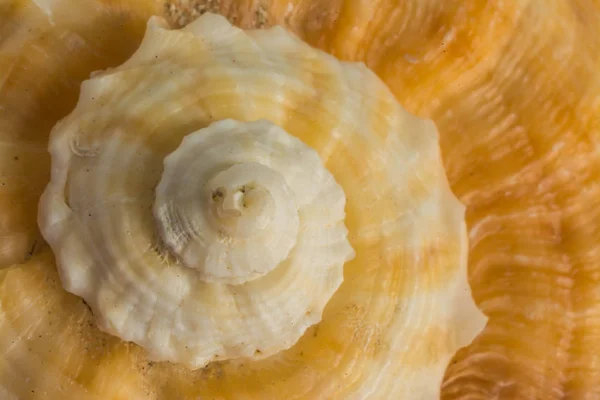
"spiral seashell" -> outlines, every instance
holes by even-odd
[[[597,148],[600,108],[600,9],[594,0],[485,1],[481,0],[332,1],[319,0],[0,0],[0,399],[306,399],[329,398],[481,400],[600,399],[598,356],[598,263]],[[152,15],[165,17],[171,28],[184,28],[206,12],[221,14],[256,42],[254,29],[279,26],[340,60],[362,62],[380,78],[409,113],[435,121],[446,176],[454,193],[466,207],[469,277],[476,305],[490,318],[485,328],[471,343],[470,336],[454,341],[450,331],[458,326],[474,335],[482,318],[471,309],[469,288],[454,302],[432,289],[445,287],[461,273],[462,264],[433,261],[441,253],[454,260],[441,240],[419,252],[419,263],[398,253],[398,237],[377,237],[377,231],[362,231],[370,241],[358,240],[354,230],[369,218],[380,221],[396,208],[378,185],[386,182],[380,169],[375,182],[367,186],[363,160],[376,159],[375,148],[329,135],[340,115],[330,115],[327,124],[295,126],[284,121],[300,119],[294,113],[273,122],[266,101],[242,118],[223,101],[219,116],[211,119],[200,113],[166,129],[167,124],[184,115],[165,103],[151,111],[171,110],[173,119],[160,121],[141,111],[128,127],[129,138],[147,138],[161,128],[168,146],[151,150],[163,155],[153,176],[137,175],[156,183],[144,196],[150,204],[140,233],[152,231],[152,249],[163,265],[178,266],[197,279],[206,263],[188,263],[164,240],[153,209],[166,158],[180,147],[185,137],[220,123],[269,123],[313,149],[343,192],[345,237],[356,257],[343,265],[343,281],[326,301],[323,312],[292,345],[273,354],[235,357],[239,349],[229,347],[231,359],[211,362],[156,362],[163,346],[152,352],[152,340],[139,345],[98,329],[103,316],[82,298],[63,289],[74,264],[59,264],[37,227],[38,204],[56,163],[48,151],[50,130],[76,107],[82,85],[100,86],[95,78],[123,65],[138,49]],[[324,75],[319,74],[316,58],[308,59],[295,70],[310,71],[303,76],[334,76],[334,80],[316,80],[305,87],[320,87],[333,98],[348,64]],[[394,108],[392,100],[360,107],[381,127]],[[131,105],[117,109],[106,106],[106,118],[130,115]],[[442,302],[447,305],[447,324],[428,311]],[[402,328],[381,323],[392,315],[410,316]],[[262,97],[294,100],[271,84]],[[274,58],[282,37],[263,36]],[[421,177],[440,161],[433,156],[415,172]],[[374,81],[359,73],[349,84],[370,87]],[[185,110],[203,112],[206,103],[188,101]],[[428,129],[411,124],[419,138],[429,138]],[[270,270],[250,281],[255,283],[280,271],[277,266]],[[401,338],[385,363],[393,333]],[[79,142],[76,151],[96,150],[92,143]],[[147,93],[134,109],[143,111],[144,101],[160,94]],[[251,278],[225,269],[226,279]],[[186,212],[200,213],[199,202],[190,202]],[[156,72],[162,68],[149,59],[146,66]],[[468,342],[449,362],[445,356]],[[125,264],[101,264],[115,272]],[[132,193],[149,182],[132,182]],[[387,99],[383,89],[369,99]],[[422,237],[432,243],[432,232],[423,230]],[[369,206],[369,213],[356,212],[358,205]],[[135,143],[141,149],[155,139]],[[388,146],[380,150],[392,155],[396,150]],[[193,98],[175,97],[176,105]],[[138,95],[132,82],[122,83]],[[111,227],[119,229],[122,221],[111,221]],[[135,172],[123,169],[120,179]],[[241,108],[256,96],[241,100]],[[205,285],[242,285],[212,282]],[[101,106],[90,102],[90,112]],[[394,301],[384,295],[398,293]],[[440,389],[441,372],[447,366]]]
[[[6,267],[0,273],[0,394],[7,398],[148,399],[249,398],[437,398],[449,359],[483,329],[486,319],[473,302],[467,279],[467,240],[463,206],[450,190],[442,162],[435,124],[406,112],[386,86],[364,64],[343,62],[314,48],[279,26],[258,31],[236,28],[222,16],[208,13],[180,29],[172,29],[162,17],[149,17],[143,39],[131,56],[134,39],[124,44],[120,63],[110,63],[82,83],[75,109],[53,126],[48,142],[50,159],[36,157],[40,148],[24,146],[26,138],[16,121],[6,138],[42,166],[48,161],[49,176],[41,171],[30,183],[45,183],[36,218],[45,244],[31,248],[24,263],[15,263],[34,235],[13,235],[18,224],[4,225],[14,244],[3,253]],[[48,31],[81,28],[70,16],[88,11],[88,20],[118,11],[132,19],[135,12],[89,0],[68,9],[62,1],[28,3],[20,12],[34,20],[46,18]],[[63,34],[60,43],[88,49],[87,37]],[[144,17],[156,11],[143,1],[124,3]],[[117,25],[140,34],[142,28],[129,21]],[[49,129],[53,114],[44,114]],[[39,196],[40,186],[27,193]]]

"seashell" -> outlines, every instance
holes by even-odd
[[[599,6],[590,0],[509,2],[411,0],[364,2],[297,0],[230,1],[226,0],[77,0],[0,0],[0,184],[0,269],[0,368],[0,399],[56,398],[101,399],[242,398],[436,398],[439,380],[427,371],[410,382],[426,388],[408,395],[380,386],[377,393],[351,392],[362,383],[364,358],[387,351],[368,308],[352,307],[330,314],[335,298],[346,296],[347,268],[361,262],[361,248],[355,246],[356,258],[344,266],[345,279],[328,303],[321,322],[309,329],[292,347],[262,360],[219,360],[193,372],[179,364],[149,361],[147,349],[99,331],[85,302],[63,290],[52,254],[36,227],[36,205],[50,178],[50,157],[47,153],[50,128],[76,106],[80,83],[94,71],[120,66],[137,49],[151,15],[164,15],[172,26],[183,27],[206,11],[219,13],[244,29],[282,25],[303,40],[345,61],[362,61],[384,81],[408,112],[436,121],[446,173],[453,191],[465,205],[469,244],[469,277],[476,303],[490,319],[484,331],[449,363],[441,390],[442,399],[594,399],[600,396],[597,362],[597,228],[595,139],[599,130]],[[427,314],[412,314],[422,340],[410,348],[416,359],[433,361],[428,356],[455,350],[459,342],[446,349],[442,330],[424,329]],[[427,270],[427,282],[448,282],[451,276]],[[367,274],[364,279],[398,283],[398,276]],[[340,341],[350,331],[363,348]],[[181,137],[209,125],[191,126],[176,133]],[[414,284],[413,275],[399,270],[408,285]],[[481,321],[469,312],[461,323]],[[397,371],[409,371],[404,363]]]
[[[74,16],[112,20],[119,12],[131,34],[125,48],[139,39],[137,19],[149,18],[143,40],[131,55],[109,51],[116,62],[83,82],[74,109],[49,131],[22,129],[34,122],[17,118],[2,134],[11,149],[26,152],[34,165],[31,182],[48,184],[27,188],[29,197],[39,196],[38,223],[44,242],[22,255],[37,234],[28,221],[11,221],[3,229],[14,245],[6,246],[0,278],[0,393],[4,398],[153,399],[232,398],[437,398],[447,364],[458,349],[470,343],[487,321],[474,304],[467,280],[467,240],[463,206],[450,190],[442,162],[435,124],[408,113],[376,75],[360,63],[345,63],[308,45],[281,27],[245,31],[233,26],[222,16],[208,13],[177,31],[141,3],[104,4],[89,0],[70,7],[59,1],[12,4],[24,14],[14,20],[46,21],[39,34],[12,33],[17,48],[35,48],[44,37],[58,38],[43,53],[58,57],[65,46],[93,66],[100,64]],[[10,101],[17,86],[30,87],[31,71],[17,71],[0,95],[9,110],[30,113],[34,108]],[[76,100],[78,75],[67,73],[65,88],[56,86],[61,100]],[[5,57],[8,72],[19,66],[14,55]],[[36,156],[47,144],[51,159]],[[6,192],[6,202],[17,200],[17,193]],[[19,210],[6,209],[6,216],[19,215]],[[48,127],[53,114],[43,114]],[[17,181],[26,186],[25,173]]]

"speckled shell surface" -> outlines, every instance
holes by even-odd
[[[34,208],[50,176],[50,158],[46,151],[50,128],[76,105],[80,83],[93,71],[121,64],[139,46],[148,16],[161,13],[177,26],[208,10],[221,13],[238,26],[253,28],[282,24],[307,42],[342,59],[363,61],[385,81],[404,107],[417,115],[433,119],[439,130],[443,161],[453,190],[465,205],[469,238],[469,277],[477,304],[490,319],[485,331],[451,361],[442,386],[442,399],[597,399],[600,395],[600,371],[596,361],[600,343],[598,259],[599,226],[597,141],[600,130],[600,8],[594,0],[474,1],[414,0],[410,1],[206,0],[69,2],[69,7],[49,9],[50,1],[0,1],[0,133],[2,137],[0,204],[1,227],[0,260],[5,269],[0,276],[2,306],[36,313],[23,320],[18,313],[2,317],[17,329],[0,336],[2,348],[9,349],[19,340],[18,358],[0,357],[2,380],[18,382],[26,370],[21,360],[35,360],[30,379],[17,395],[0,388],[0,398],[48,398],[48,393],[68,391],[85,400],[101,389],[107,398],[147,399],[152,391],[160,399],[176,393],[183,397],[190,384],[218,378],[243,365],[214,365],[197,374],[149,362],[139,348],[98,332],[88,309],[77,297],[64,294],[56,272],[47,266],[55,263],[37,232]],[[274,365],[260,364],[266,381],[247,375],[248,399],[253,395],[276,395],[277,387],[269,378],[301,371],[287,362]],[[231,388],[223,380],[210,394],[216,398],[232,398]],[[73,330],[60,330],[65,321],[72,322]],[[61,368],[44,368],[49,362],[60,363]],[[89,358],[72,357],[85,352]],[[321,336],[320,328],[310,333]]]
[[[137,23],[158,12],[149,2],[49,1],[11,2],[4,12],[11,18],[3,29],[14,29],[2,53],[7,78],[2,88],[6,173],[12,179],[2,198],[17,203],[19,186],[32,200],[48,182],[39,204],[38,221],[45,243],[28,217],[36,208],[4,208],[3,236],[12,240],[4,249],[0,286],[0,387],[5,398],[157,399],[335,399],[438,398],[445,369],[457,349],[470,343],[487,321],[473,301],[467,278],[467,239],[464,208],[451,191],[444,171],[435,124],[406,112],[383,82],[362,63],[343,63],[280,28],[246,31],[234,27],[222,16],[207,14],[181,30],[172,30],[161,17],[151,18],[146,26]],[[252,218],[249,225],[230,218],[255,200],[260,203],[255,213],[266,219],[272,209],[275,233],[253,243],[259,254],[244,246],[241,238],[266,220]],[[103,17],[132,42],[114,37],[104,50],[93,43],[106,28]],[[218,261],[199,261],[212,243],[217,243]],[[51,104],[65,103],[64,114],[53,117]],[[84,21],[99,21],[87,37]],[[50,103],[26,95],[38,89]],[[217,218],[220,231],[211,236],[211,218]],[[73,61],[82,74],[70,74],[68,61]],[[250,268],[262,256],[264,269]],[[34,125],[47,118],[48,131]],[[105,52],[115,58],[102,65]],[[132,45],[120,53],[110,48]],[[247,175],[253,180],[239,189]],[[49,146],[50,161],[41,149]]]

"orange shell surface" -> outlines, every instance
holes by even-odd
[[[363,61],[381,77],[409,111],[434,120],[440,131],[442,154],[452,189],[466,206],[470,242],[469,277],[477,304],[490,319],[486,328],[472,344],[458,353],[448,368],[442,390],[442,399],[600,399],[600,202],[598,142],[600,138],[600,3],[593,0],[471,1],[433,0],[391,1],[290,1],[221,2],[221,11],[251,26],[255,21],[247,11],[266,9],[272,23],[282,23],[311,43],[342,59]]]
[[[459,351],[448,367],[442,388],[442,399],[600,399],[600,202],[598,141],[600,137],[600,4],[595,0],[528,0],[503,1],[405,0],[0,0],[0,251],[0,306],[23,300],[39,314],[39,326],[19,326],[19,314],[4,316],[22,331],[0,336],[0,348],[8,348],[17,341],[38,358],[39,371],[19,371],[18,360],[0,358],[2,381],[35,375],[31,390],[14,394],[0,392],[0,399],[47,399],[47,393],[70,393],[74,399],[98,399],[90,393],[102,392],[105,399],[169,399],[191,381],[218,378],[225,371],[217,364],[195,374],[176,367],[147,363],[141,349],[96,331],[86,305],[73,295],[55,295],[60,281],[54,269],[43,268],[54,260],[37,229],[35,209],[51,173],[47,145],[50,128],[76,105],[80,84],[93,71],[119,65],[137,49],[150,15],[164,15],[174,26],[183,25],[205,11],[218,12],[243,29],[282,25],[307,42],[343,60],[364,61],[391,89],[401,104],[417,116],[434,119],[439,131],[443,161],[453,191],[467,207],[466,219],[469,232],[469,276],[476,304],[490,318],[485,329],[469,346]],[[227,398],[232,389],[223,381],[207,398]],[[157,393],[146,387],[177,371],[177,375]],[[44,370],[43,363],[61,358],[62,371]],[[67,322],[74,328],[68,331],[59,329]],[[248,392],[259,390],[260,380]],[[74,377],[68,382],[59,376]]]

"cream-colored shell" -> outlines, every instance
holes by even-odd
[[[72,189],[96,177],[107,186],[79,194],[84,199],[115,193],[119,219],[101,219],[110,214],[110,200],[80,214],[73,224],[86,224],[90,218],[100,218],[105,240],[114,246],[113,229],[127,226],[132,231],[161,236],[150,204],[146,204],[148,219],[135,220],[136,205],[127,201],[153,194],[164,174],[163,161],[180,146],[185,136],[229,118],[244,123],[265,119],[314,149],[346,195],[348,239],[357,257],[344,265],[344,282],[326,305],[320,324],[302,337],[294,348],[275,354],[267,360],[247,363],[239,372],[278,367],[283,373],[301,361],[303,367],[292,377],[298,388],[325,398],[437,398],[444,369],[457,348],[470,342],[486,321],[472,301],[466,278],[466,240],[463,207],[450,192],[441,163],[434,125],[409,114],[401,108],[387,88],[364,65],[343,63],[313,49],[280,28],[246,32],[233,28],[221,17],[207,16],[182,31],[170,31],[153,20],[140,50],[121,67],[99,74],[83,85],[78,110],[60,124],[67,127],[70,118],[81,117],[72,145],[74,155],[63,195],[70,210],[52,212],[45,206],[55,200],[50,189],[41,202],[40,225],[49,229],[74,210],[69,197]],[[72,307],[62,292],[48,282],[54,282],[45,257],[29,270],[8,272],[3,289],[8,297],[18,298],[11,288],[41,286],[47,298]],[[218,394],[211,380],[193,381],[184,373],[164,365],[156,381],[140,379],[174,397]],[[27,309],[25,304],[4,302],[2,306],[3,328],[14,340],[23,326],[42,319],[42,309]],[[135,288],[150,283],[148,276],[104,276],[138,300]],[[63,284],[69,285],[63,258],[78,256],[55,243],[67,238],[45,232],[57,258]],[[236,373],[236,363],[225,364],[219,378],[221,394],[246,379]],[[73,231],[71,239],[84,252],[103,245]],[[13,346],[12,359],[18,359],[22,370],[35,363],[22,346]],[[52,187],[60,178],[59,139],[53,145]],[[160,246],[158,256],[150,252],[143,254],[173,264],[182,261]],[[151,295],[161,300],[169,281],[155,282]],[[142,398],[135,379],[126,379],[128,395]],[[290,295],[274,287],[272,299],[285,299]],[[273,394],[287,381],[277,379],[269,384]],[[17,393],[17,383],[2,382],[8,393]],[[137,252],[155,248],[148,243],[139,239]],[[99,318],[99,307],[86,298]],[[198,274],[197,268],[185,268],[188,274]],[[124,259],[108,260],[120,263],[134,256],[129,254]],[[127,364],[127,356],[121,357],[119,366]],[[116,371],[106,367],[106,377]],[[274,267],[264,278],[280,270]],[[127,157],[115,158],[115,151]]]

